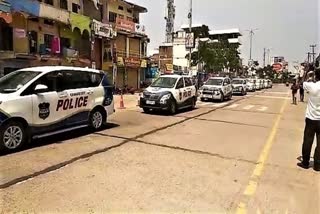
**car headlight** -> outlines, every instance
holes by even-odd
[[[168,100],[171,98],[171,94],[167,94],[161,97],[163,98],[160,99],[160,103],[163,104],[165,104],[167,101]]]

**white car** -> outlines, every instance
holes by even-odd
[[[248,79],[247,84],[247,88],[249,92],[255,92],[256,90],[256,80],[254,79]]]
[[[230,78],[224,77],[212,77],[214,78],[209,78],[200,89],[200,97],[201,101],[210,100],[219,100],[222,102],[227,98],[231,100],[233,92]]]
[[[0,79],[0,150],[16,150],[32,138],[39,138],[83,127],[89,126],[96,130],[100,129],[107,120],[108,116],[114,113],[113,88],[109,83],[106,75],[101,71],[85,68],[53,66],[47,67],[32,67],[16,71],[5,76]]]
[[[191,78],[187,76],[175,75],[163,75],[158,78],[140,95],[140,99],[139,103],[140,107],[144,110],[144,112],[148,113],[152,110],[156,110],[167,111],[171,114],[175,114],[179,109],[191,108],[191,109],[195,108],[197,100],[197,93],[196,88],[193,84]]]
[[[262,90],[263,88],[263,83],[261,79],[256,79],[256,89],[258,90]]]
[[[232,80],[233,94],[239,94],[243,95],[243,96],[247,94],[247,80],[245,79],[240,78],[236,78]]]

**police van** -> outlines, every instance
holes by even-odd
[[[89,126],[96,130],[100,129],[106,121],[109,116],[114,113],[113,88],[109,83],[106,75],[101,71],[85,68],[53,66],[47,67],[36,67],[28,68],[16,71],[5,76],[0,79],[0,150],[13,150],[17,149],[33,138],[39,138],[75,129]]]
[[[175,114],[178,109],[192,108],[191,109],[195,108],[197,99],[197,93],[196,88],[193,84],[191,78],[187,76],[175,75],[163,75],[156,79],[140,96],[140,107],[147,113],[153,110],[167,111],[171,114]]]

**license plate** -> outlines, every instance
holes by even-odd
[[[205,98],[212,98],[212,95],[208,95],[206,94],[202,96]]]
[[[151,105],[155,105],[155,101],[152,101],[148,100],[147,99],[146,104]]]

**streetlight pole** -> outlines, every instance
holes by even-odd
[[[190,0],[190,10],[188,15],[189,23],[189,31],[191,37],[192,27],[192,11],[193,7],[192,7],[193,5],[192,0]],[[191,72],[191,58],[192,60],[191,56],[192,52],[192,48],[190,46],[189,53],[189,75]]]

